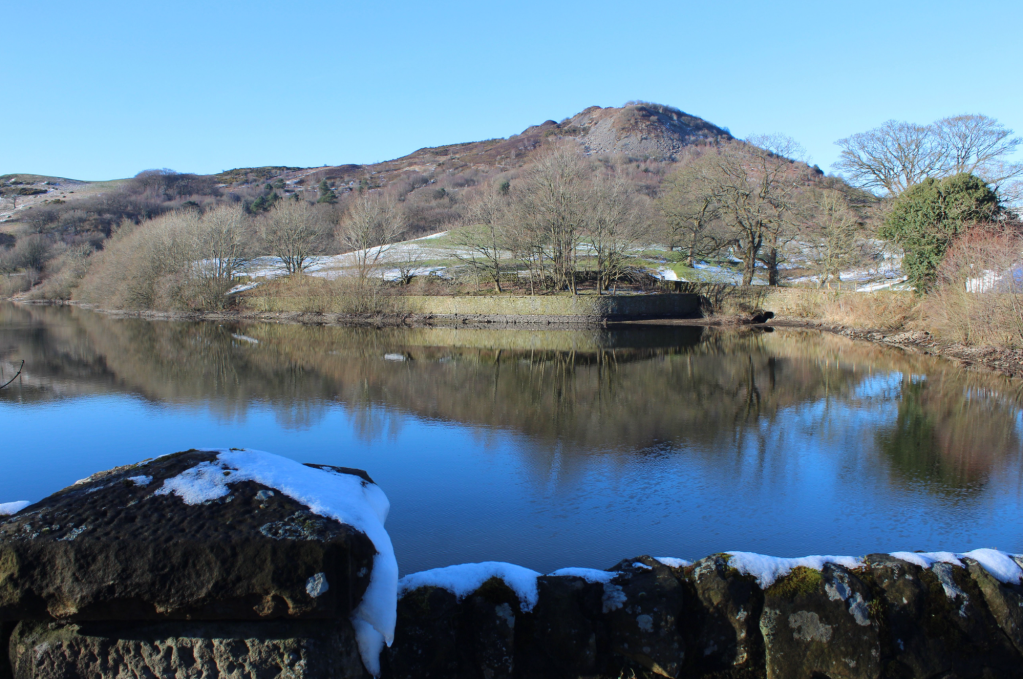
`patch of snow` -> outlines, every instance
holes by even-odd
[[[651,275],[655,278],[666,281],[677,281],[681,280],[675,271],[666,267],[661,267]]]
[[[804,567],[820,570],[828,563],[834,563],[852,569],[861,568],[864,564],[862,558],[858,557],[823,555],[816,555],[798,558],[784,558],[767,556],[748,552],[727,552],[731,557],[728,561],[728,565],[737,569],[740,573],[753,576],[762,590],[774,584],[778,579],[787,576],[795,567]]]
[[[238,340],[253,344],[259,344],[259,340],[242,334],[231,333],[231,337]]]
[[[963,566],[962,562],[958,559],[957,555],[951,552],[931,552],[927,553],[915,552],[903,552],[892,552],[888,555],[918,566],[922,568],[931,568],[934,563],[947,563],[958,566]]]
[[[604,584],[608,583],[620,574],[619,572],[607,571],[585,568],[577,568],[572,567],[560,569],[549,574],[552,576],[560,576],[579,577],[591,583],[600,583]]]
[[[968,278],[965,285],[967,292],[974,293],[980,293],[993,292],[1000,281],[1001,277],[996,271],[990,270],[984,270],[979,277]]]
[[[412,241],[419,241],[435,239],[440,238],[447,235],[448,231],[444,231],[438,233],[418,238]]]
[[[855,289],[859,292],[871,292],[891,288],[897,285],[904,283],[909,279],[906,275],[899,278],[862,285]]]
[[[412,269],[408,274],[413,277],[424,277],[433,275],[440,277],[444,277],[448,267],[438,266],[430,266],[428,267],[417,267]],[[385,269],[380,271],[378,275],[385,281],[394,281],[401,280],[402,276],[402,270],[396,269]]]
[[[1006,553],[987,548],[980,548],[958,555],[962,557],[971,558],[975,560],[996,579],[1005,584],[1019,584],[1023,579],[1023,569]]]
[[[373,677],[379,677],[381,670],[379,657],[386,643],[384,636],[368,622],[353,615],[352,622],[360,655],[367,670]]]
[[[683,568],[692,565],[692,562],[687,560],[673,557],[653,557],[653,559],[664,565],[673,568]]]
[[[419,572],[408,575],[401,579],[398,584],[399,597],[409,592],[424,586],[440,587],[451,592],[461,599],[475,591],[485,582],[494,577],[501,579],[515,592],[519,599],[521,609],[525,612],[531,611],[538,601],[537,579],[540,573],[513,564],[502,562],[483,562],[456,565]]]
[[[388,353],[383,356],[385,361],[399,362],[403,362],[407,359],[404,354],[396,353]]]
[[[937,563],[944,563],[963,567],[962,558],[970,558],[976,560],[992,577],[1005,584],[1020,584],[1023,580],[1023,570],[1009,554],[993,549],[982,548],[962,553],[940,552],[919,553],[915,552],[894,552],[889,555],[896,558],[924,568],[931,568]]]
[[[16,502],[4,503],[0,503],[0,516],[6,516],[15,514],[31,504],[29,501],[14,501]]]
[[[362,659],[368,670],[376,676],[380,673],[379,653],[384,644],[391,645],[395,628],[398,579],[398,568],[391,541],[384,525],[390,506],[387,497],[379,487],[356,476],[306,466],[290,459],[255,450],[234,450],[212,449],[219,454],[214,461],[199,464],[164,482],[157,495],[175,494],[190,506],[223,497],[229,494],[228,484],[253,481],[276,490],[308,507],[310,511],[352,526],[367,535],[377,551],[369,584],[361,602],[352,615]]]
[[[652,567],[641,562],[633,562],[632,565],[634,568],[638,568],[642,570],[652,570]]]
[[[152,476],[143,476],[128,477],[126,480],[133,483],[137,486],[145,487],[149,485],[152,481]]]

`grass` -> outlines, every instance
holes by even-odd
[[[800,318],[822,321],[854,328],[892,330],[904,327],[908,321],[914,318],[919,300],[913,293],[894,291],[881,291],[870,293],[842,292],[816,289],[798,289],[788,293],[791,298],[771,300],[768,305],[774,310]],[[782,306],[777,309],[772,308],[780,302]]]

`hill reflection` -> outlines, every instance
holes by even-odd
[[[664,455],[684,448],[695,462],[739,474],[750,465],[774,469],[782,458],[811,439],[823,455],[843,455],[855,449],[859,465],[881,465],[889,481],[906,487],[921,483],[953,499],[958,492],[985,486],[994,474],[1018,473],[1022,399],[1019,384],[1003,378],[966,372],[940,360],[812,332],[734,330],[682,327],[571,331],[349,328],[261,323],[201,323],[117,319],[73,308],[0,305],[0,365],[7,375],[24,358],[24,377],[0,394],[2,403],[33,403],[98,394],[132,394],[158,404],[199,404],[227,420],[240,420],[254,404],[271,406],[282,428],[313,428],[332,407],[344,406],[357,433],[368,441],[386,435],[401,422],[388,415],[395,411],[475,427],[483,438],[497,430],[525,436],[523,453],[538,484],[556,469],[565,477],[581,472],[594,455]]]

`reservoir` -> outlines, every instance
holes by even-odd
[[[192,322],[117,318],[76,308],[0,304],[0,385],[24,363],[23,375],[0,393],[0,503],[40,499],[94,472],[189,448],[250,447],[309,462],[365,469],[390,497],[389,529],[402,574],[468,561],[507,561],[543,572],[571,566],[602,568],[639,554],[693,559],[729,549],[787,556],[926,550],[966,551],[982,546],[1023,553],[1023,386],[1019,381],[965,370],[948,361],[808,330],[639,326],[593,329],[356,328],[272,323]]]

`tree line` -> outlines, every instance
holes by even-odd
[[[974,227],[1015,229],[1004,204],[1018,187],[1023,165],[1010,161],[1021,140],[993,119],[983,116],[956,116],[925,126],[890,121],[878,128],[840,140],[842,176],[828,176],[805,161],[805,151],[784,136],[759,136],[688,147],[676,162],[584,155],[574,140],[551,141],[530,165],[508,172],[473,169],[457,175],[406,173],[404,179],[379,189],[332,185],[325,177],[315,191],[297,192],[279,180],[260,186],[225,189],[211,178],[160,170],[144,172],[108,194],[75,203],[47,205],[24,212],[17,238],[0,241],[0,272],[26,271],[50,280],[47,296],[67,297],[82,279],[82,295],[136,307],[162,304],[160,290],[175,290],[176,306],[219,306],[246,262],[257,255],[273,255],[287,274],[303,273],[318,255],[351,252],[355,277],[367,280],[385,252],[381,245],[453,227],[453,257],[500,293],[512,285],[535,293],[557,291],[578,292],[581,280],[593,285],[598,293],[614,292],[625,281],[644,276],[651,259],[694,269],[708,262],[737,271],[744,286],[760,280],[774,286],[799,277],[829,287],[849,271],[872,272],[901,257],[903,269],[916,289],[925,291],[937,282],[947,252]],[[406,261],[390,261],[407,284],[420,264],[411,253]]]

